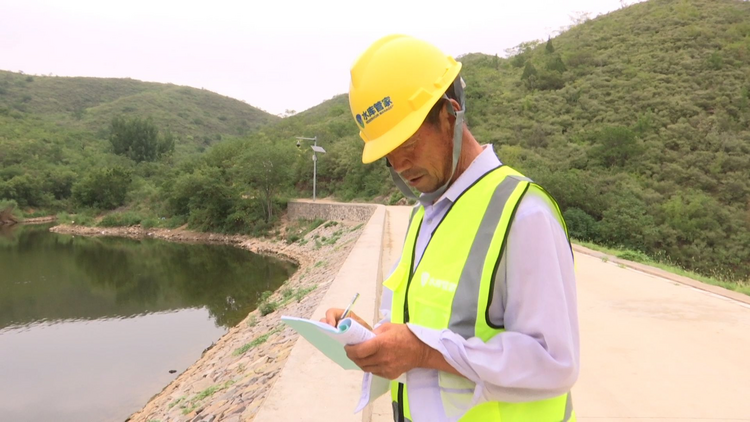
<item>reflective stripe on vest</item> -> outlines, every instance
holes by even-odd
[[[393,291],[391,323],[412,323],[432,329],[449,329],[465,338],[478,337],[485,342],[505,330],[491,324],[488,312],[496,277],[502,278],[505,274],[495,274],[504,248],[511,221],[522,198],[531,186],[544,193],[542,189],[516,171],[504,165],[485,174],[458,198],[433,233],[418,265],[414,266],[416,242],[424,215],[424,208],[420,206],[412,214],[399,266],[383,284]],[[570,395],[566,394],[551,399],[520,403],[486,402],[470,408],[475,384],[462,377],[438,371],[439,386],[443,409],[449,419],[465,421],[493,421],[516,422],[524,421],[555,422],[575,420]],[[398,422],[412,421],[406,385],[393,381],[391,385],[391,393],[394,404],[394,420]],[[558,207],[550,197],[559,221],[565,226]]]

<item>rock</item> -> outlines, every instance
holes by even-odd
[[[204,390],[211,386],[213,383],[211,379],[209,378],[204,378],[195,382],[191,385],[190,386],[194,392],[199,392]]]

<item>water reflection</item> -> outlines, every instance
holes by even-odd
[[[207,312],[202,309],[190,309],[173,312],[144,315],[132,318],[91,321],[70,321],[53,324],[36,324],[30,328],[6,329],[0,336],[0,420],[18,422],[84,422],[122,421],[145,404],[151,396],[159,391],[200,357],[202,350],[223,334],[224,330],[210,323]],[[176,374],[170,374],[168,370],[177,370]]]
[[[138,240],[111,237],[89,238],[49,233],[48,226],[26,226],[5,232],[0,241],[0,328],[31,323],[40,320],[94,319],[131,316],[146,313],[187,308],[207,308],[217,325],[226,327],[235,325],[253,309],[262,291],[275,289],[294,272],[294,265],[274,259],[253,254],[230,246],[172,243],[152,239]]]
[[[120,238],[89,238],[50,233],[46,226],[0,227],[0,420],[17,422],[52,421],[122,421],[199,358],[203,350],[254,309],[257,299],[263,291],[276,289],[295,269],[293,265],[228,246],[190,245],[148,239],[142,241]]]

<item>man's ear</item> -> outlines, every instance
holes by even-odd
[[[449,127],[451,134],[453,130],[453,126],[455,123],[456,119],[455,115],[449,112],[449,104],[452,105],[454,111],[460,111],[461,109],[460,104],[456,100],[448,98],[444,103],[442,108],[440,112],[440,120],[449,122],[450,127]]]
[[[460,105],[455,99],[451,99],[449,98],[448,100],[452,105],[455,111],[459,111],[461,110],[461,106]]]

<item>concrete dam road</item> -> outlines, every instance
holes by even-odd
[[[637,271],[623,268],[594,257],[577,253],[577,275],[581,337],[581,375],[572,394],[580,421],[621,421],[644,420],[686,421],[750,421],[750,315],[750,305]]]
[[[605,421],[618,422],[651,421],[686,422],[705,421],[750,421],[750,305],[690,287],[665,278],[650,275],[577,252],[576,261],[579,316],[581,336],[581,370],[579,380],[573,390],[573,400],[579,421]],[[382,268],[385,277],[399,257],[411,207],[387,207]],[[389,398],[381,397],[372,408],[372,421],[391,421]]]

